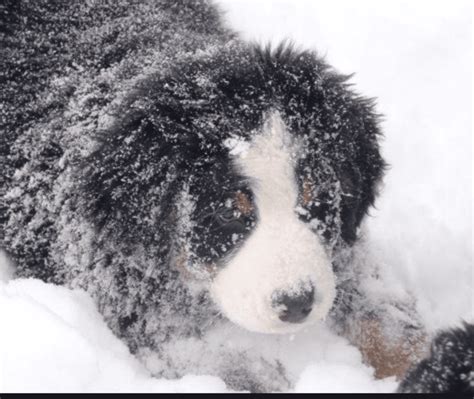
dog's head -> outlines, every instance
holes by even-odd
[[[145,80],[124,105],[123,114],[102,138],[102,144],[89,158],[85,172],[89,214],[102,226],[109,226],[115,234],[165,248],[167,265],[180,271],[182,276],[193,276],[207,281],[210,294],[223,313],[232,321],[251,330],[263,332],[288,332],[327,315],[335,296],[336,279],[332,266],[332,253],[338,246],[353,243],[362,218],[375,196],[375,185],[384,169],[377,145],[377,119],[370,102],[349,90],[345,77],[338,75],[312,53],[299,53],[283,45],[274,51],[257,49],[241,44],[232,44],[225,48],[194,55]]]
[[[292,137],[278,111],[270,111],[261,127],[247,140],[229,139],[226,143],[228,154],[221,162],[210,168],[204,176],[193,176],[187,190],[188,216],[179,220],[186,221],[184,245],[187,267],[192,270],[209,270],[211,278],[210,288],[212,297],[229,319],[251,330],[265,332],[285,332],[295,330],[302,323],[324,317],[332,304],[335,292],[335,279],[332,270],[329,251],[322,236],[318,231],[319,221],[311,212],[311,208],[318,199],[314,196],[314,182],[309,175],[298,179],[303,172],[298,164],[306,150],[304,142]]]

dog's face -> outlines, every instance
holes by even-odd
[[[305,143],[292,137],[277,111],[267,114],[264,125],[247,140],[227,140],[228,156],[208,170],[208,174],[190,185],[188,193],[192,205],[187,207],[189,215],[179,219],[189,221],[187,237],[187,267],[196,271],[209,270],[211,295],[224,314],[232,321],[250,330],[268,333],[281,333],[294,331],[306,324],[325,317],[331,307],[335,294],[335,279],[327,246],[319,226],[327,221],[320,216],[329,217],[323,212],[318,214],[318,198],[313,198],[315,191],[311,177],[297,178],[302,174],[301,165],[305,155]]]
[[[208,53],[199,53],[145,79],[124,104],[116,121],[101,139],[102,145],[89,157],[81,172],[85,183],[82,197],[91,220],[101,228],[105,227],[120,245],[141,247],[156,262],[157,268],[179,270],[185,284],[194,277],[206,282],[208,291],[222,312],[232,321],[251,330],[265,332],[290,332],[326,315],[334,299],[336,280],[331,264],[333,252],[341,245],[350,245],[355,241],[357,228],[375,196],[375,186],[384,168],[377,144],[378,125],[371,103],[350,91],[345,81],[312,53],[299,53],[283,46],[274,52],[236,44]],[[170,285],[170,302],[174,294]]]

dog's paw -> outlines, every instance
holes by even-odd
[[[229,388],[236,391],[248,391],[253,393],[272,392],[281,392],[291,389],[291,383],[284,367],[278,360],[274,359],[269,360],[262,357],[254,358],[244,353],[240,353],[228,357],[221,366],[220,376]]]

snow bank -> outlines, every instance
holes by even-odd
[[[187,376],[179,380],[154,379],[130,353],[124,344],[110,332],[89,296],[85,292],[71,290],[32,279],[20,279],[0,283],[0,317],[2,324],[0,347],[0,364],[3,369],[0,374],[0,392],[100,392],[104,391],[121,392],[225,392],[225,384],[214,376]]]
[[[182,392],[226,392],[225,384],[217,377],[188,375],[179,380],[156,379],[130,354],[124,343],[111,333],[89,296],[84,292],[44,283],[33,279],[20,279],[0,282],[0,315],[2,322],[0,345],[1,362],[0,392]],[[230,328],[214,332],[222,341],[242,349],[256,344],[263,352],[278,353],[285,359],[286,366],[300,376],[295,388],[295,392],[391,392],[397,386],[393,379],[374,381],[372,369],[362,364],[360,353],[341,338],[334,335],[323,326],[316,326],[295,336],[278,336],[270,337]],[[204,342],[202,350],[209,351]],[[5,265],[3,261],[0,270],[4,270]],[[306,359],[306,363],[300,363],[300,359]],[[183,347],[190,347],[183,342]]]

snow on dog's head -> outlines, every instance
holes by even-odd
[[[270,115],[261,132],[254,137],[247,150],[238,153],[233,161],[244,176],[248,177],[253,194],[254,202],[253,206],[257,219],[256,225],[248,238],[238,250],[225,264],[224,269],[218,272],[211,285],[212,296],[229,319],[251,330],[263,332],[288,332],[297,329],[301,323],[323,318],[329,310],[334,297],[335,283],[330,260],[319,238],[308,225],[301,221],[297,212],[299,192],[295,173],[296,159],[299,151],[298,144],[292,141],[279,114],[275,112]]]

